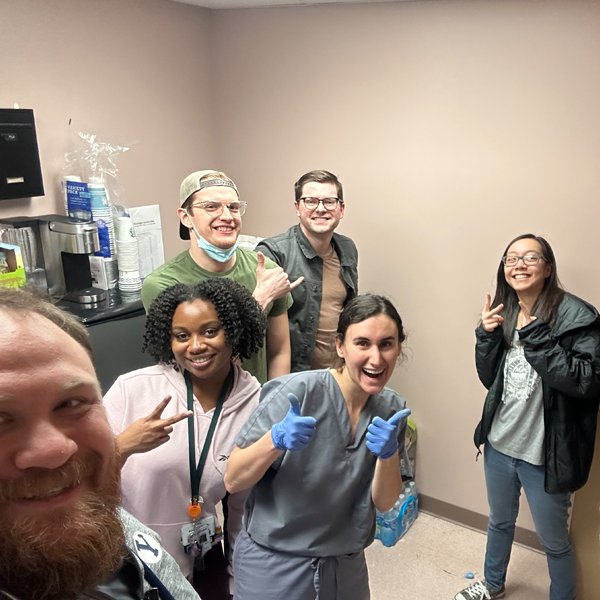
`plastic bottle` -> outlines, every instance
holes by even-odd
[[[389,547],[393,546],[396,542],[397,538],[394,526],[395,521],[388,521],[384,520],[381,527],[381,540],[384,546]]]
[[[411,480],[405,483],[402,496],[406,496],[398,514],[398,521],[397,525],[398,537],[401,537],[410,527],[415,520],[418,514],[418,491],[415,482]]]
[[[381,513],[377,510],[376,525],[376,539],[380,539],[385,547],[393,546],[405,533],[415,520],[418,513],[418,491],[415,482],[411,480],[404,483],[404,487],[402,492],[391,510],[385,513]]]

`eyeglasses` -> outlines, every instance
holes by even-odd
[[[507,266],[516,266],[521,259],[524,264],[530,266],[535,265],[541,260],[547,261],[544,257],[537,253],[532,252],[522,256],[511,255],[502,257],[502,262]]]
[[[242,216],[245,212],[247,203],[242,201],[232,202],[227,204],[219,202],[202,201],[193,204],[189,207],[198,207],[204,209],[207,214],[211,216],[221,216],[226,206],[232,216]]]
[[[338,204],[343,204],[343,201],[336,197],[332,197],[321,199],[314,197],[302,197],[301,199],[307,209],[312,210],[317,209],[317,208],[321,202],[324,208],[329,211],[334,211]]]

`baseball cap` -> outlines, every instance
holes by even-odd
[[[234,182],[228,176],[223,177],[224,173],[213,170],[203,170],[192,173],[185,178],[182,183],[180,189],[180,208],[189,199],[191,195],[200,190],[209,187],[229,187],[234,189],[239,199],[239,192]],[[190,239],[190,230],[180,222],[180,238],[186,240]],[[200,180],[207,175],[214,175],[214,179]]]

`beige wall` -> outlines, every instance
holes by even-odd
[[[12,107],[14,103],[34,110],[45,188],[45,198],[0,202],[0,218],[6,216],[63,213],[59,175],[67,145],[69,119],[120,142],[138,142],[120,160],[120,171],[130,206],[160,203],[165,232],[176,232],[178,193],[180,181],[199,164],[212,164],[213,153],[208,86],[204,83],[209,76],[210,11],[163,0],[2,0],[0,10],[0,107]],[[165,235],[165,250],[169,257],[186,247],[174,235]]]
[[[408,359],[391,384],[406,396],[419,426],[418,480],[423,494],[485,515],[487,511],[481,461],[476,464],[472,436],[485,394],[473,368],[473,331],[504,246],[513,237],[528,230],[547,236],[557,252],[561,278],[570,290],[600,306],[599,257],[600,135],[600,2],[578,0],[517,0],[408,2],[367,5],[212,11],[159,0],[3,0],[0,30],[0,106],[19,105],[35,109],[47,198],[0,203],[0,216],[60,211],[58,176],[66,143],[68,118],[79,120],[124,139],[140,141],[120,163],[131,206],[160,202],[168,259],[185,246],[175,237],[177,191],[181,179],[195,168],[221,167],[235,179],[250,207],[243,224],[246,234],[272,235],[294,223],[292,184],[304,171],[323,167],[338,173],[345,186],[348,209],[340,231],[354,238],[360,250],[360,290],[383,292],[396,299],[409,331]],[[526,510],[519,524],[534,528]]]
[[[351,236],[360,248],[360,290],[383,292],[396,299],[410,333],[408,347],[411,358],[391,382],[406,397],[419,427],[418,482],[423,494],[487,515],[482,461],[476,462],[472,436],[480,415],[484,391],[475,374],[473,357],[474,329],[505,245],[515,236],[530,231],[548,236],[558,256],[560,275],[568,289],[600,306],[599,166],[600,146],[600,3],[569,0],[465,2],[450,1],[223,11],[215,13],[215,56],[218,64],[217,107],[219,165],[234,177],[249,206],[243,230],[256,235],[273,235],[294,223],[292,184],[300,174],[316,167],[337,172],[345,186],[347,212],[339,231]],[[519,524],[533,530],[532,519],[525,510]]]

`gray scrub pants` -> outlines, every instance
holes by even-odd
[[[370,594],[367,569],[364,551],[346,555],[320,558],[303,556],[274,550],[255,543],[244,529],[236,540],[233,559],[235,600],[370,600]]]

